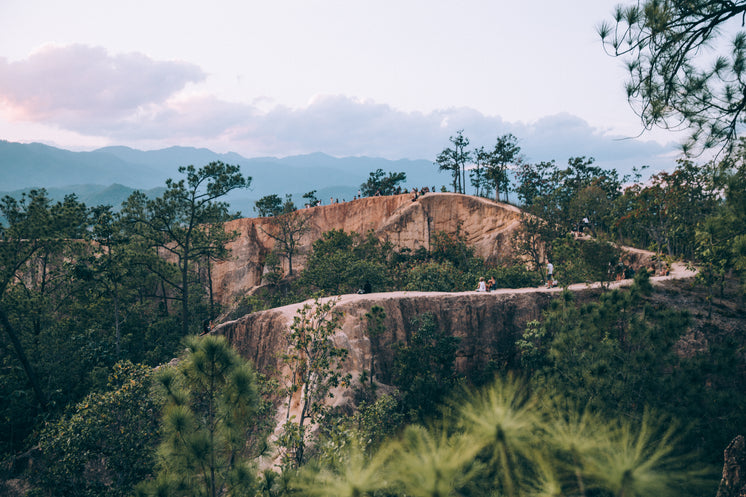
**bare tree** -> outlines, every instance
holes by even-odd
[[[275,252],[288,261],[288,276],[293,275],[293,257],[297,253],[302,236],[309,231],[310,227],[308,225],[309,217],[305,214],[297,210],[293,210],[270,218],[267,230],[260,226],[260,230],[262,231],[276,242],[275,247]]]

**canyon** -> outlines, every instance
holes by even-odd
[[[441,232],[454,233],[458,230],[475,250],[476,255],[490,262],[497,262],[512,255],[511,236],[520,224],[521,210],[514,206],[479,197],[450,193],[428,193],[413,201],[410,194],[361,198],[351,201],[297,210],[297,215],[304,217],[306,230],[298,240],[296,253],[293,258],[293,270],[302,269],[314,241],[321,238],[322,234],[333,229],[365,235],[372,232],[377,238],[390,242],[394,247],[414,250],[421,248],[429,249],[434,234]],[[227,307],[237,298],[250,292],[262,284],[266,258],[277,242],[267,233],[273,233],[272,218],[246,218],[226,222],[225,230],[236,233],[236,237],[228,246],[231,257],[215,264],[211,271],[214,295],[218,301]],[[283,261],[283,271],[288,272],[287,261]]]
[[[342,369],[354,379],[370,369],[371,360],[375,362],[375,380],[382,384],[390,383],[394,342],[407,343],[417,325],[417,318],[427,314],[444,333],[459,338],[456,367],[459,372],[468,375],[503,365],[514,359],[514,344],[529,322],[538,319],[561,288],[504,289],[491,292],[430,293],[422,292],[399,292],[345,295],[333,297],[336,309],[343,315],[334,342],[349,352]],[[400,248],[429,248],[432,235],[440,230],[449,233],[461,232],[480,257],[493,262],[512,256],[511,237],[519,225],[522,213],[519,208],[476,197],[446,193],[429,193],[413,201],[410,194],[364,198],[349,202],[305,209],[297,212],[307,218],[308,229],[301,238],[294,267],[302,268],[313,242],[330,229],[361,233],[370,232]],[[264,374],[279,377],[288,374],[279,356],[288,348],[287,333],[299,309],[305,305],[314,306],[313,300],[246,315],[217,325],[212,332],[226,336],[232,345]],[[229,247],[233,256],[213,268],[213,285],[218,299],[226,305],[260,285],[266,257],[275,242],[266,232],[272,229],[269,218],[232,220],[226,228],[238,234]],[[368,335],[366,314],[375,306],[381,307],[386,315],[383,334],[373,339]],[[632,249],[626,256],[637,267],[647,264],[652,253]],[[659,282],[672,278],[692,277],[694,272],[677,263],[670,276],[653,278]],[[568,287],[579,296],[597,294],[599,285],[578,284]],[[349,394],[341,390],[334,398],[337,403],[347,403]],[[610,286],[630,285],[632,280],[623,280]]]

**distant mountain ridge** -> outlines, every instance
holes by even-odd
[[[437,167],[429,160],[393,160],[365,157],[336,158],[322,153],[316,153],[282,158],[266,157],[249,159],[233,152],[222,154],[204,148],[176,147],[150,151],[143,151],[121,146],[111,146],[88,152],[75,152],[37,143],[24,144],[0,140],[0,194],[12,194],[32,188],[46,188],[54,199],[65,193],[75,193],[83,200],[84,195],[91,199],[112,200],[106,203],[117,206],[122,202],[115,202],[128,190],[150,190],[164,187],[167,178],[180,178],[178,167],[192,164],[199,167],[213,161],[220,161],[241,166],[243,174],[252,177],[252,188],[247,191],[234,192],[227,198],[232,206],[251,217],[254,201],[268,194],[293,195],[297,203],[302,203],[301,194],[317,189],[317,196],[327,204],[330,197],[350,200],[371,172],[379,168],[385,171],[406,172],[408,186],[440,185],[449,183],[448,175],[438,173]]]

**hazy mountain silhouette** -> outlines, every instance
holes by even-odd
[[[219,154],[203,148],[175,147],[150,151],[143,151],[121,146],[107,147],[88,152],[74,152],[37,143],[27,144],[0,141],[0,192],[4,194],[42,187],[46,188],[54,199],[68,193],[75,193],[90,206],[105,203],[118,206],[126,192],[136,189],[147,190],[164,187],[167,178],[180,178],[178,167],[190,164],[199,167],[213,161],[218,161],[240,165],[243,173],[252,177],[252,189],[233,193],[228,199],[234,208],[242,211],[244,215],[252,216],[253,201],[269,194],[292,194],[297,202],[302,204],[301,194],[317,189],[317,197],[328,204],[330,197],[350,200],[371,172],[377,169],[407,173],[407,186],[438,186],[449,183],[449,175],[439,172],[430,160],[392,160],[364,157],[336,158],[322,153],[318,153],[280,158],[266,157],[249,159],[235,153]]]

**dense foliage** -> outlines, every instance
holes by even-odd
[[[554,302],[540,322],[531,323],[518,343],[524,372],[530,375],[535,388],[561,392],[576,403],[613,417],[641,419],[647,409],[689,424],[689,431],[682,441],[690,451],[700,451],[702,458],[718,464],[722,448],[738,434],[746,420],[743,410],[735,408],[734,402],[741,402],[746,388],[746,378],[736,365],[744,362],[738,346],[732,347],[732,339],[713,335],[707,356],[699,354],[683,355],[676,345],[691,328],[691,317],[688,311],[663,307],[650,297],[652,291],[646,270],[636,274],[635,285],[629,290],[616,290],[603,294],[598,300],[583,304],[575,302],[573,294],[567,291]],[[719,427],[712,426],[717,418]]]
[[[43,456],[42,466],[35,471],[35,481],[42,495],[59,496],[94,496],[98,495],[127,496],[132,494],[134,486],[151,474],[155,460],[155,450],[152,442],[157,436],[157,420],[158,404],[151,394],[152,369],[142,365],[135,365],[127,360],[114,365],[104,392],[92,392],[74,406],[70,408],[56,421],[47,425],[39,436],[39,448]]]
[[[0,441],[7,475],[35,457],[34,490],[38,495],[127,495],[143,479],[142,492],[191,495],[200,487],[213,494],[287,495],[300,489],[311,495],[333,487],[342,495],[481,495],[498,488],[505,495],[528,495],[541,490],[599,495],[647,495],[644,482],[653,476],[660,482],[654,493],[688,495],[677,486],[697,465],[672,456],[697,452],[699,460],[717,464],[723,448],[746,422],[741,409],[746,385],[742,340],[713,320],[697,329],[706,335],[697,351],[680,351],[695,317],[657,301],[642,271],[634,287],[578,303],[566,291],[539,320],[531,322],[500,367],[526,379],[525,384],[511,380],[477,391],[494,368],[477,377],[456,373],[459,342],[440,328],[432,315],[417,316],[409,325],[409,336],[393,345],[390,367],[383,378],[373,357],[361,378],[340,377],[337,367],[347,352],[329,346],[339,321],[328,301],[318,301],[296,317],[285,365],[296,374],[281,381],[284,395],[300,398],[301,411],[289,415],[275,446],[285,453],[285,473],[257,472],[251,460],[265,449],[264,433],[274,421],[268,404],[256,394],[262,385],[225,344],[183,340],[219,314],[211,295],[211,267],[233,235],[222,230],[227,208],[211,195],[246,182],[231,167],[217,164],[207,169],[184,169],[186,180],[170,183],[164,198],[148,199],[136,192],[118,213],[108,206],[89,208],[72,197],[53,204],[42,190],[2,202],[0,323],[1,334]],[[452,292],[474,290],[480,277],[495,279],[498,289],[538,286],[548,257],[561,284],[612,279],[621,254],[618,242],[656,250],[661,258],[685,257],[698,263],[708,306],[696,319],[711,320],[714,307],[743,297],[725,289],[734,276],[746,276],[746,154],[742,148],[724,160],[700,166],[681,160],[673,171],[634,181],[593,165],[593,158],[576,157],[563,168],[552,162],[524,163],[512,135],[497,139],[507,156],[493,175],[487,154],[477,188],[482,191],[515,192],[527,212],[514,242],[522,259],[488,263],[476,256],[463,231],[433,233],[428,250],[398,249],[372,235],[331,230],[315,241],[301,272],[287,275],[280,260],[290,268],[306,218],[289,201],[268,212],[267,231],[278,249],[266,256],[265,286],[239,304],[234,315],[323,295],[404,290]],[[175,357],[186,342],[188,353],[179,365],[157,375],[167,394],[150,394],[150,367]],[[333,389],[350,383],[357,410],[332,410],[323,402]],[[381,308],[369,311],[366,331],[373,344],[386,332]],[[512,188],[504,184],[507,167],[515,167],[516,183]],[[465,186],[465,171],[460,163],[454,187]],[[159,431],[154,413],[167,404]],[[202,220],[190,226],[185,216],[197,212]],[[675,435],[663,423],[689,427]],[[640,475],[638,480],[621,478],[619,471]]]
[[[47,419],[54,420],[89,394],[116,394],[115,386],[106,384],[115,364],[122,359],[153,366],[173,358],[187,333],[195,333],[218,312],[210,291],[210,265],[225,254],[225,244],[233,234],[223,232],[222,223],[229,218],[226,205],[218,200],[226,191],[248,184],[236,167],[214,162],[202,168],[182,168],[185,179],[170,182],[163,196],[151,200],[136,191],[117,213],[109,206],[88,207],[72,196],[53,204],[44,190],[33,190],[17,199],[5,196],[0,204],[3,223],[0,227],[0,362],[3,370],[0,376],[0,445],[4,460],[9,461],[35,443],[33,428]]]
[[[237,167],[220,163],[179,168],[183,179],[168,180],[164,194],[152,199],[137,191],[121,207],[83,205],[74,195],[53,203],[42,189],[0,202],[0,492],[8,489],[4,481],[24,476],[31,495],[258,495],[419,496],[492,495],[675,496],[714,495],[717,472],[704,469],[702,463],[719,464],[723,448],[746,424],[746,364],[742,312],[746,277],[746,144],[738,138],[743,125],[746,36],[737,32],[731,45],[712,44],[733,20],[743,22],[744,1],[646,0],[617,8],[612,23],[598,27],[606,49],[628,62],[628,97],[645,127],[690,127],[687,151],[723,146],[723,159],[701,165],[681,159],[672,171],[630,178],[595,166],[593,158],[571,157],[562,168],[553,161],[528,163],[514,135],[499,136],[493,148],[469,150],[470,140],[459,130],[434,163],[452,176],[453,192],[466,193],[468,171],[476,194],[509,200],[513,192],[526,212],[513,244],[520,259],[490,265],[476,256],[462,231],[433,233],[428,249],[398,250],[369,233],[326,232],[315,242],[301,275],[293,275],[293,259],[308,221],[287,196],[268,195],[255,203],[277,248],[264,259],[266,285],[235,308],[237,314],[325,295],[394,290],[473,291],[480,277],[495,279],[497,288],[540,285],[544,264],[552,260],[560,284],[611,280],[621,262],[619,244],[654,250],[660,259],[684,258],[699,265],[698,287],[683,302],[651,287],[646,270],[638,271],[633,287],[577,299],[566,290],[502,353],[500,379],[481,389],[456,369],[460,341],[439,328],[433,315],[417,316],[409,325],[408,337],[393,344],[391,368],[383,378],[373,353],[360,378],[342,377],[339,367],[347,352],[331,344],[339,323],[332,299],[302,308],[289,332],[282,389],[263,381],[221,338],[185,338],[205,329],[221,311],[212,298],[212,264],[227,256],[224,222],[232,217],[221,197],[250,183]],[[284,450],[284,473],[255,469],[275,414],[261,391],[280,392],[301,407],[294,418],[289,409],[275,449]],[[364,195],[395,193],[407,176],[376,170],[361,187]],[[386,331],[383,308],[372,308],[364,328],[375,351]],[[333,409],[325,402],[334,388],[352,385],[355,410]],[[153,391],[153,367],[171,359],[187,346],[179,364],[161,368]],[[711,46],[725,48],[706,64]],[[311,206],[319,202],[314,191],[303,196]]]
[[[417,291],[440,291],[444,292],[475,290],[480,277],[495,278],[497,288],[514,288],[537,285],[541,280],[538,273],[529,271],[519,264],[489,265],[474,255],[474,250],[467,244],[464,233],[459,230],[455,233],[438,232],[433,235],[430,250],[421,249],[413,252],[406,249],[396,250],[389,244],[378,240],[371,232],[367,236],[335,230],[326,233],[313,244],[313,249],[302,275],[301,283],[333,295],[360,291],[371,292],[406,290]]]

